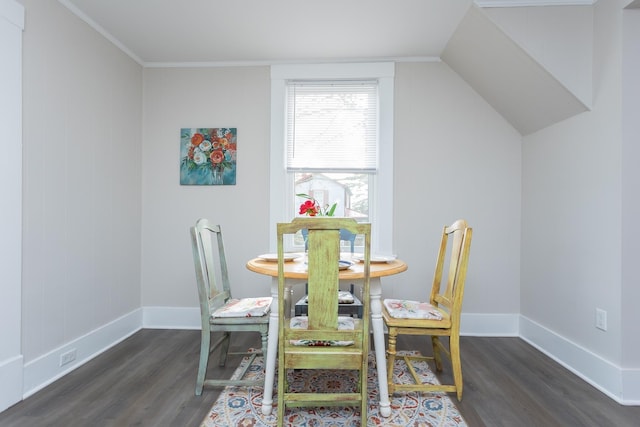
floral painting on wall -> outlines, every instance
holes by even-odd
[[[180,179],[180,185],[236,185],[236,177],[237,128],[182,128],[180,135],[181,148]]]

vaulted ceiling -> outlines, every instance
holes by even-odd
[[[178,1],[138,0],[58,0],[144,67],[248,65],[303,62],[382,61],[444,61],[459,74],[523,135],[533,132],[588,109],[587,104],[577,96],[487,17],[479,6],[554,4],[592,5],[593,0],[430,0],[321,0],[182,0]]]

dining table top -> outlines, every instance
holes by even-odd
[[[370,267],[370,277],[375,278],[388,276],[400,273],[408,269],[406,262],[399,259],[394,259],[389,261],[379,262],[371,262]],[[257,273],[274,277],[278,277],[278,265],[277,260],[257,257],[252,259],[247,262],[246,266],[249,270]],[[300,254],[300,256],[284,263],[285,269],[285,278],[292,279],[307,279],[307,271],[304,254]],[[358,279],[363,278],[364,272],[364,264],[355,259],[352,265],[348,268],[339,271],[339,279],[343,280]],[[340,259],[350,259],[352,254],[346,254]]]

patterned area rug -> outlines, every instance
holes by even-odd
[[[377,378],[373,356],[370,356],[368,378],[369,405],[367,426],[423,426],[462,427],[467,425],[450,398],[444,393],[398,393],[391,397],[391,417],[385,418],[380,416],[378,410]],[[271,415],[266,416],[261,413],[263,391],[262,387],[226,387],[214,404],[208,416],[203,421],[200,427],[259,426],[275,426],[277,396],[274,392],[274,408]],[[346,426],[352,427],[361,425],[360,411],[354,407],[324,407],[320,408],[293,408],[286,411],[285,426],[333,427]],[[357,379],[356,373],[351,371],[308,371],[301,370],[289,372],[289,382],[292,388],[307,389],[314,387],[352,389]],[[248,378],[256,378],[264,376],[263,358],[258,356],[244,377]],[[415,369],[423,379],[432,383],[438,382],[426,362],[418,362]],[[406,368],[397,360],[394,375],[412,381],[403,372]],[[237,371],[247,362],[245,357]]]

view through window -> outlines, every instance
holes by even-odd
[[[306,194],[318,201],[321,207],[330,206],[336,202],[336,209],[333,216],[354,218],[359,222],[370,222],[369,206],[371,174],[359,173],[327,173],[299,172],[294,174],[294,187],[295,206],[300,206],[306,199],[295,195],[300,194]],[[294,243],[303,246],[303,242],[299,236]],[[362,246],[361,239],[356,239],[355,246]],[[346,246],[345,242],[341,243]]]

